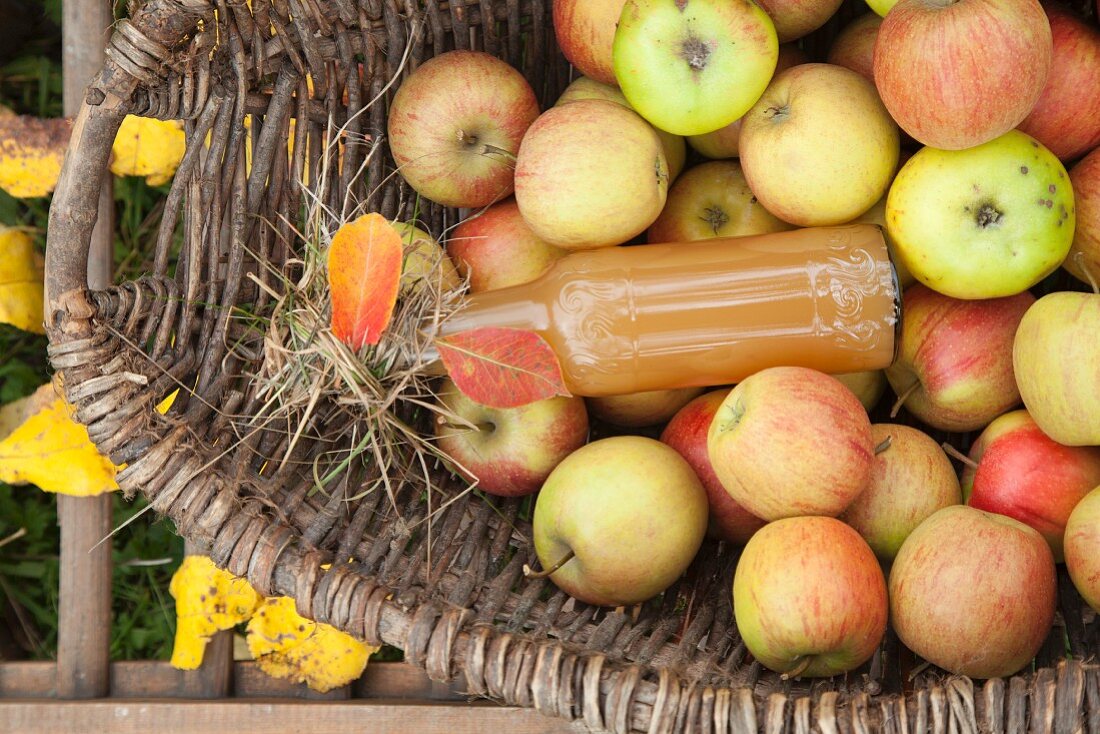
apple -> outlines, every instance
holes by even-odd
[[[765,521],[753,515],[730,496],[716,476],[707,452],[707,435],[709,427],[725,397],[729,392],[729,387],[705,393],[690,401],[673,416],[661,434],[659,440],[675,449],[692,467],[707,493],[709,512],[708,534],[712,537],[741,545],[747,542],[755,532],[765,525]]]
[[[738,561],[731,590],[736,626],[748,650],[764,667],[788,677],[828,677],[853,670],[870,659],[884,637],[888,619],[887,589],[883,572],[866,542],[851,528],[833,517],[807,517],[782,518],[763,527],[748,541]]]
[[[1100,284],[1100,149],[1097,149],[1082,159],[1069,170],[1069,177],[1075,198],[1076,216],[1076,226],[1072,246],[1062,266],[1075,277],[1086,283]]]
[[[740,158],[749,186],[763,205],[780,219],[804,227],[840,224],[850,221],[870,208],[885,194],[896,169],[900,148],[898,130],[879,100],[873,84],[851,70],[836,65],[812,63],[796,66],[777,75],[754,107],[746,115],[741,128]]]
[[[399,285],[400,295],[407,295],[424,284],[443,291],[454,290],[461,285],[462,279],[449,256],[430,234],[410,223],[396,221],[391,223],[401,236],[404,249],[404,257]]]
[[[568,85],[556,102],[555,106],[583,99],[603,99],[621,104],[629,109],[633,109],[620,90],[614,86],[583,76],[576,79]],[[669,171],[670,182],[676,180],[684,168],[686,157],[686,145],[684,137],[653,128],[661,141]]]
[[[636,436],[618,436],[591,442],[566,457],[551,473],[537,496],[533,518],[533,545],[544,573],[556,568],[548,577],[560,588],[580,601],[603,606],[622,606],[640,603],[660,594],[685,572],[704,540],[707,524],[707,495],[691,467],[674,449],[654,439]]]
[[[867,487],[838,518],[853,527],[867,542],[878,558],[887,563],[893,560],[905,539],[928,517],[944,507],[961,504],[962,499],[959,480],[952,464],[941,446],[924,432],[910,426],[891,424],[872,424],[872,435],[877,447],[870,481]]]
[[[532,124],[520,146],[515,166],[515,196],[521,215],[535,234],[549,244],[568,249],[587,249],[621,244],[641,233],[657,218],[665,203],[669,181],[667,163],[657,133],[639,115],[617,103],[590,98],[548,109]]]
[[[657,128],[679,135],[696,135],[715,131],[738,119],[758,100],[774,72],[778,57],[778,44],[774,24],[762,8],[752,2],[716,3],[705,0],[626,0],[615,32],[612,54],[616,80],[633,109]]]
[[[1074,292],[1054,292],[1043,296],[1028,309],[1020,323],[1013,346],[1013,366],[1022,401],[1039,428],[1057,442],[1069,446],[1100,445],[1100,343],[1100,295]]]
[[[467,218],[455,228],[446,245],[462,276],[468,278],[471,293],[508,287],[533,281],[567,251],[547,243],[533,233],[522,217],[515,199],[511,197]]]
[[[998,299],[962,300],[941,294],[917,283],[904,291],[902,308],[903,318],[897,360],[884,371],[888,381],[909,412],[928,425],[946,431],[967,431],[979,429],[1021,401],[1014,374],[1012,353],[1014,340],[1022,319],[1035,300],[1029,291]]]
[[[886,224],[898,257],[917,280],[944,294],[963,299],[982,299],[1013,295],[1030,288],[1059,267],[1069,252],[1075,224],[1074,195],[1065,169],[1058,158],[1027,134],[1013,130],[991,141],[965,150],[954,151],[925,147],[912,156],[899,171],[887,195]]]
[[[866,488],[871,476],[874,447],[868,415],[855,395],[834,377],[805,367],[772,367],[754,373],[737,384],[725,398],[708,431],[708,455],[720,481],[732,498],[752,513],[768,521],[799,515],[838,515]]]
[[[1043,433],[1025,409],[1003,414],[990,423],[970,448],[969,457],[976,467],[965,467],[962,478],[963,493],[967,504],[978,509],[1012,517],[1037,530],[1049,543],[1056,562],[1063,561],[1063,538],[1068,517],[1078,502],[1092,489],[1100,484],[1100,447],[1072,447],[1061,445]]]
[[[440,54],[423,63],[400,84],[389,110],[388,129],[390,150],[402,176],[417,193],[443,206],[476,208],[486,206],[513,193],[513,161],[526,132],[539,114],[538,102],[529,83],[516,68],[485,52],[457,50]]]
[[[552,0],[553,24],[558,45],[566,59],[584,75],[606,84],[616,84],[612,62],[612,44],[615,31],[625,0]]]
[[[742,117],[715,131],[687,137],[688,144],[697,152],[710,159],[721,159],[737,157],[739,153],[739,140]],[[806,55],[794,42],[779,45],[777,64],[772,76],[790,67],[809,62]]]
[[[1066,568],[1075,587],[1086,603],[1094,610],[1100,611],[1100,487],[1097,487],[1078,503],[1069,517],[1064,538],[1065,560]]]
[[[760,4],[773,21],[779,42],[784,43],[794,41],[803,37],[823,26],[836,12],[842,4],[842,0],[760,0]]]
[[[478,488],[490,494],[508,497],[535,493],[557,465],[586,442],[588,435],[588,418],[583,399],[579,397],[556,397],[540,400],[515,408],[493,408],[475,402],[459,391],[448,377],[441,386],[438,395],[439,404],[443,411],[436,418],[434,428],[438,446],[455,464],[456,471],[471,481],[477,481]]]
[[[656,425],[666,422],[689,402],[703,393],[706,388],[698,387],[689,387],[638,392],[629,394],[592,397],[587,397],[588,409],[592,416],[610,424],[621,427],[637,428]]]
[[[875,407],[885,391],[887,381],[883,370],[869,370],[857,372],[832,375],[856,395],[865,409],[869,412]]]
[[[826,59],[827,63],[843,66],[855,71],[873,83],[873,56],[875,43],[882,18],[874,13],[867,13],[860,16],[847,25],[834,39]]]
[[[1095,92],[1100,88],[1100,31],[1075,15],[1063,5],[1052,0],[1046,0],[1043,6],[1049,22],[1053,41],[1053,55],[1051,69],[1037,103],[1018,127],[1039,141],[1062,160],[1075,159],[1100,145],[1100,93]]]
[[[1051,67],[1053,52],[1050,24],[1038,0],[899,0],[883,19],[874,49],[873,76],[883,102],[900,127],[922,144],[947,151],[976,147],[995,139],[1019,125],[1037,103]]]
[[[689,169],[671,187],[663,210],[647,232],[647,241],[652,243],[689,241],[719,237],[761,234],[792,229],[790,225],[777,218],[761,205],[751,191],[738,162],[733,160],[706,162]]]
[[[902,544],[889,573],[890,619],[901,642],[916,654],[951,673],[981,679],[1007,677],[1021,670],[1035,657],[1052,627],[1056,604],[1056,570],[1050,548],[1038,532],[1014,519],[959,504],[937,511],[918,526]]]

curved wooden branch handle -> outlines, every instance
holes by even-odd
[[[69,147],[51,205],[48,223],[45,276],[48,333],[54,333],[58,325],[58,311],[66,311],[78,316],[86,316],[90,310],[86,299],[88,258],[91,236],[97,217],[101,183],[107,172],[112,145],[121,123],[132,107],[132,99],[141,82],[119,66],[109,55],[99,74],[88,87],[76,118]],[[144,37],[153,46],[174,51],[196,31],[200,21],[212,17],[213,5],[207,0],[149,0],[127,20],[130,39]]]

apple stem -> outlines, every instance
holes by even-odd
[[[1094,294],[1100,295],[1100,287],[1090,270],[1084,251],[1080,251],[1075,254],[1076,263],[1083,273],[1093,290]]]
[[[532,571],[531,567],[525,564],[523,567],[523,573],[526,578],[535,579],[545,578],[550,576],[575,557],[575,552],[571,549],[568,553],[550,568],[540,572],[536,572]]]
[[[875,447],[874,452],[875,455],[878,455],[890,448],[892,441],[892,436],[887,436],[884,440]]]
[[[958,460],[971,469],[976,469],[978,465],[975,461],[963,453],[947,442],[943,442],[942,447],[948,455]]]
[[[787,680],[793,678],[797,679],[809,666],[812,661],[812,656],[803,656],[801,660],[795,668],[787,672],[781,674],[781,680]]]
[[[890,415],[891,418],[895,418],[908,398],[920,387],[920,381],[916,380],[912,385],[899,395],[891,410]]]

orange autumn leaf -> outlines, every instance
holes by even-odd
[[[398,293],[403,255],[401,236],[391,223],[378,213],[369,213],[340,227],[333,239],[329,250],[327,264],[332,307],[332,328],[335,335],[354,349],[377,344],[392,316]]]
[[[571,396],[564,383],[560,363],[552,348],[545,339],[533,331],[503,327],[486,327],[460,332],[437,340],[436,344],[445,367],[458,389],[474,401],[490,407],[510,408],[557,396]]]

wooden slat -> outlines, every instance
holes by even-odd
[[[105,696],[109,691],[111,580],[111,547],[109,541],[96,546],[111,530],[112,500],[110,494],[87,498],[58,496],[58,515],[61,532],[57,678],[57,694],[66,698],[91,698]],[[85,87],[103,63],[105,46],[113,20],[112,4],[107,0],[65,0],[63,7],[63,102],[65,114],[74,116],[81,103]],[[91,240],[88,268],[90,286],[98,288],[110,284],[113,254],[113,197],[110,176],[105,176],[100,198],[99,215]]]
[[[356,698],[429,701],[463,701],[462,688],[458,682],[449,685],[432,682],[424,671],[406,663],[392,662],[371,663],[358,681],[336,696],[317,694],[301,684],[293,684],[264,675],[253,661],[241,661],[233,664],[233,677],[240,689],[232,693],[239,697],[346,698],[348,694]],[[110,672],[110,695],[119,698],[204,698],[204,689],[189,683],[188,673],[174,669],[165,661],[120,661],[112,664]],[[56,666],[50,661],[0,663],[0,699],[52,697],[56,695]]]
[[[589,731],[582,725],[546,716],[533,710],[497,706],[490,704],[472,705],[378,702],[241,701],[231,699],[219,702],[170,702],[149,700],[72,702],[51,700],[0,702],[0,731],[24,734],[70,734],[74,732],[109,732],[117,734],[207,734],[211,732],[300,732],[304,734],[346,734],[350,732],[369,732],[373,734],[401,734],[439,732],[450,734],[480,734],[497,731],[513,734],[578,734]]]

